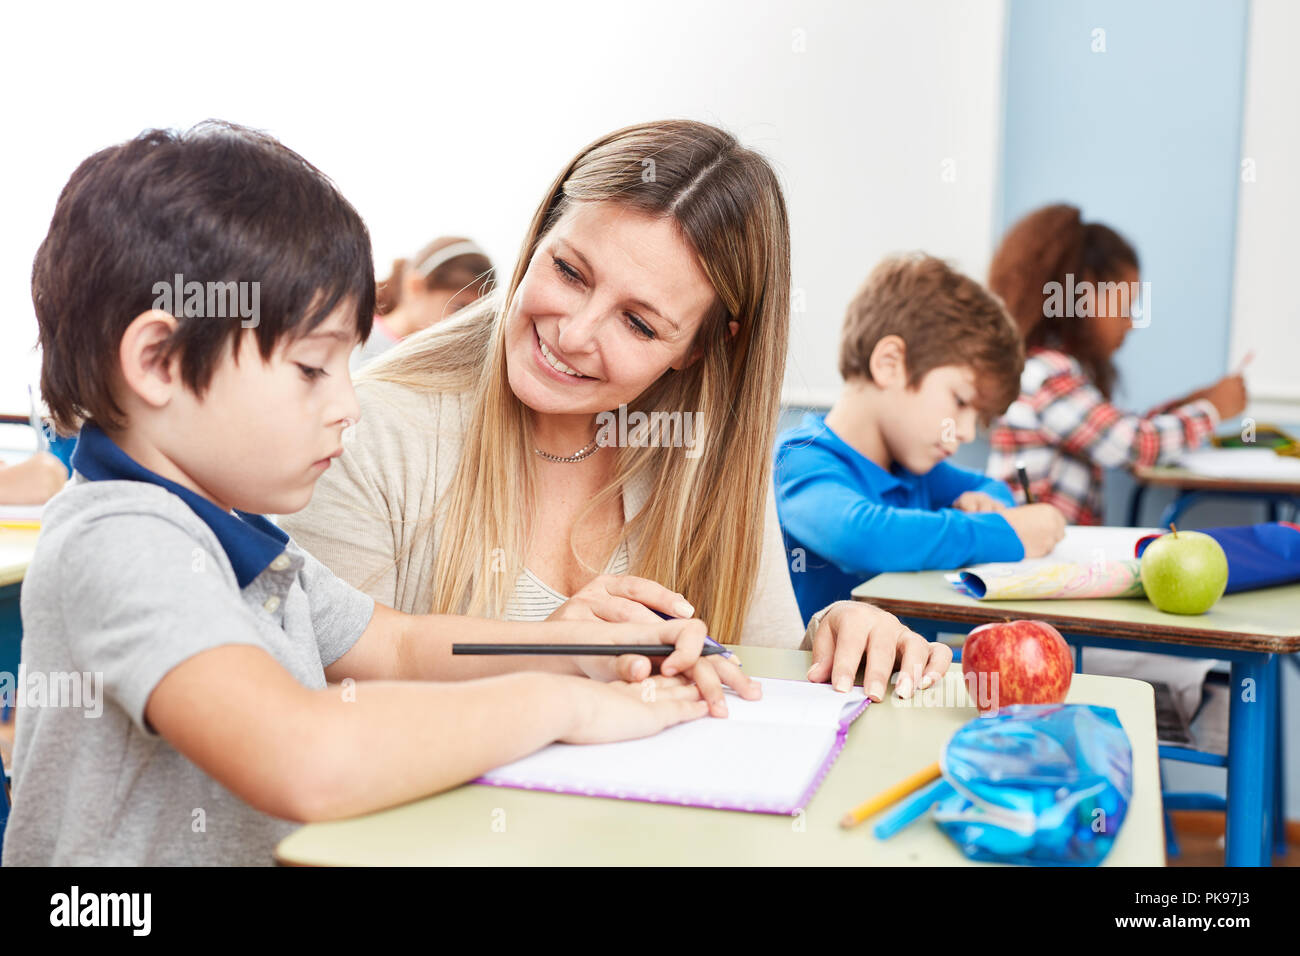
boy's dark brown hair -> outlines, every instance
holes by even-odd
[[[1079,209],[1069,204],[1053,204],[1028,213],[1007,231],[990,265],[989,287],[1006,302],[1009,312],[1020,329],[1027,349],[1043,346],[1060,349],[1074,356],[1103,396],[1111,397],[1117,373],[1109,356],[1101,352],[1091,333],[1094,324],[1068,315],[1048,316],[1046,286],[1054,282],[1067,287],[1067,275],[1073,275],[1076,283],[1118,281],[1125,269],[1139,270],[1137,251],[1124,237],[1102,223],[1084,223]]]
[[[361,217],[319,170],[269,135],[228,123],[207,121],[187,131],[149,130],[127,142],[98,151],[80,164],[60,194],[47,236],[35,255],[32,289],[42,351],[41,391],[58,431],[71,434],[87,419],[108,427],[122,427],[123,412],[112,395],[119,369],[118,350],[124,331],[137,316],[157,306],[157,285],[178,277],[201,283],[259,283],[256,327],[244,328],[239,318],[184,316],[185,307],[176,304],[177,329],[167,344],[166,357],[179,356],[182,382],[201,396],[220,362],[237,348],[241,333],[255,334],[261,356],[268,360],[280,339],[304,336],[341,305],[354,312],[360,338],[370,334],[376,289],[369,236]]]
[[[839,364],[840,375],[847,381],[856,378],[871,381],[869,362],[874,348],[883,337],[897,334],[904,342],[909,387],[917,387],[926,374],[936,368],[949,365],[970,366],[976,371],[980,415],[985,422],[1003,413],[1019,393],[1024,354],[1021,337],[1000,301],[975,281],[959,273],[942,260],[920,253],[888,258],[877,265],[849,305],[842,331]]]

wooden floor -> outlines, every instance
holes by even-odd
[[[1224,866],[1223,834],[1224,830],[1224,815],[1220,813],[1197,811],[1175,811],[1171,813],[1180,845],[1180,857],[1167,859],[1167,864],[1172,867],[1189,866]],[[1275,866],[1300,867],[1300,822],[1293,821],[1288,824],[1290,849],[1286,857],[1274,857]],[[6,768],[10,768],[14,726],[11,720],[0,724],[0,755]]]

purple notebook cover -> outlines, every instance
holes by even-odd
[[[794,806],[756,803],[743,805],[734,805],[721,802],[692,802],[646,791],[622,790],[617,792],[597,789],[581,790],[532,784],[500,777],[493,779],[484,776],[470,782],[482,785],[586,796],[725,810],[789,815],[805,807],[822,783],[844,746],[850,726],[866,709],[871,702],[869,698],[864,700],[841,720],[833,740],[824,758],[817,768],[807,786]]]

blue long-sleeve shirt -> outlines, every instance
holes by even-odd
[[[1022,560],[1023,546],[1008,522],[998,513],[966,513],[949,507],[965,491],[981,491],[1011,506],[1015,501],[1005,483],[943,462],[921,476],[896,465],[888,472],[843,441],[824,423],[824,415],[806,414],[801,424],[778,437],[775,470],[776,499],[795,593],[805,624],[815,612],[836,600],[849,599],[852,588],[880,572],[955,568],[978,562]]]

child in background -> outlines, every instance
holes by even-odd
[[[0,505],[42,505],[62,488],[69,476],[62,462],[54,455],[46,451],[39,451],[28,458],[11,465],[0,461]]]
[[[407,336],[430,326],[477,301],[492,286],[493,266],[486,254],[473,241],[458,237],[441,237],[426,245],[412,260],[396,259],[389,277],[378,284],[376,295],[376,315],[370,335],[363,346],[355,351],[349,365],[354,370],[395,345]]]
[[[642,736],[706,713],[719,676],[751,700],[759,690],[729,662],[700,659],[704,622],[682,619],[653,625],[570,622],[527,624],[398,613],[342,582],[261,514],[289,514],[304,507],[360,411],[347,370],[348,354],[372,322],[375,283],[368,232],[356,212],[321,173],[274,139],[239,127],[208,122],[184,134],[153,130],[87,158],[64,187],[33,267],[32,289],[43,349],[41,391],[59,431],[80,429],[72,482],[49,502],[21,594],[26,671],[80,692],[18,706],[13,805],[3,843],[5,864],[270,864],[273,847],[301,821],[338,818],[392,806],[463,782],[556,740],[583,743]],[[654,694],[636,682],[650,675],[648,659],[452,657],[451,642],[676,643],[663,670],[710,676],[709,688],[659,676]],[[205,311],[198,297],[170,310],[159,307],[156,285],[178,273],[188,282],[221,284],[231,275],[259,282],[260,313],[252,326]]]
[[[828,414],[807,414],[800,425],[778,437],[776,459],[777,502],[797,599],[805,620],[830,602],[848,598],[853,587],[880,572],[954,568],[975,562],[1012,561],[1044,555],[1063,537],[1065,520],[1050,504],[1016,507],[1007,485],[945,461],[963,443],[973,440],[978,419],[987,420],[1003,411],[1015,396],[1023,359],[1019,337],[998,300],[937,258],[920,255],[886,260],[875,269],[848,308],[842,334],[839,365],[846,386]]]
[[[1004,300],[1022,335],[1027,353],[1018,398],[992,430],[987,475],[1014,482],[1018,461],[1025,466],[1034,500],[1055,505],[1074,524],[1102,524],[1102,468],[1163,464],[1180,453],[1205,443],[1221,420],[1241,414],[1247,399],[1241,375],[1231,376],[1144,415],[1124,411],[1111,404],[1116,372],[1111,359],[1132,326],[1133,292],[1140,287],[1137,252],[1123,237],[1101,223],[1084,223],[1076,206],[1050,205],[1027,215],[1007,232],[990,267],[989,288]]]

